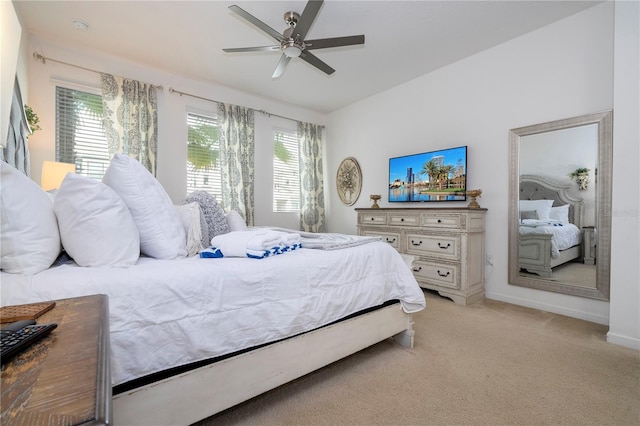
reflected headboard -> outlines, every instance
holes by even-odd
[[[583,220],[583,207],[584,203],[582,198],[571,194],[571,185],[555,181],[549,178],[533,175],[521,175],[519,185],[519,200],[537,200],[541,199],[554,200],[553,207],[569,204],[569,221],[580,228]]]

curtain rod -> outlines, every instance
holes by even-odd
[[[170,87],[169,89],[169,93],[176,93],[181,96],[183,95],[199,99],[216,103],[225,103],[220,101],[191,94],[184,92],[178,91]],[[270,117],[273,116],[281,118],[292,121],[297,122],[302,121],[296,119],[276,114],[263,110],[254,110]],[[323,127],[325,126],[320,126]]]
[[[35,51],[33,54],[34,59],[43,63],[46,64],[46,61],[49,61],[58,63],[73,67],[84,70],[100,74],[103,72],[89,68],[69,63],[55,59],[44,56]],[[163,85],[158,85],[152,84],[155,88],[161,91],[163,90]]]

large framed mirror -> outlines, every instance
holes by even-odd
[[[542,290],[603,300],[609,300],[611,219],[612,132],[612,111],[597,113],[518,128],[510,130],[509,241],[509,283]]]

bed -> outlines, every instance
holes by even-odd
[[[549,178],[532,175],[522,175],[520,179],[519,192],[519,241],[518,258],[520,270],[546,277],[551,277],[553,273],[553,268],[579,258],[582,254],[582,232],[581,227],[583,207],[583,202],[581,198],[570,193],[570,185],[557,182]]]
[[[3,247],[0,298],[2,306],[106,293],[109,300],[113,424],[191,424],[390,337],[411,348],[414,336],[412,314],[425,308],[425,298],[404,259],[391,246],[378,240],[326,234],[353,242],[342,247],[331,246],[303,247],[262,258],[237,257],[205,258],[197,256],[137,256],[124,258],[122,252],[134,253],[122,209],[115,209],[127,196],[104,188],[109,185],[68,175],[53,202],[53,224],[47,211],[52,200],[2,164]],[[47,268],[29,268],[49,254],[41,250],[43,246],[55,247],[55,238],[44,230],[55,227],[66,250]],[[164,212],[175,212],[172,204],[145,213],[155,220]],[[100,220],[83,229],[91,208],[98,208]],[[152,183],[135,196],[148,201],[156,183]],[[107,257],[117,257],[118,265],[90,265],[92,261],[105,263]],[[189,231],[182,220],[180,237],[184,247]],[[69,216],[84,215],[84,221],[69,223]],[[150,177],[137,175],[131,179],[137,184]],[[140,247],[146,239],[139,222]],[[118,215],[104,217],[110,208]],[[74,200],[65,213],[65,201]],[[14,254],[6,252],[13,244]],[[124,210],[134,213],[132,205]]]

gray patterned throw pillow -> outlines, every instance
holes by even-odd
[[[205,191],[194,191],[186,197],[183,203],[197,202],[199,204],[208,228],[208,243],[210,244],[211,239],[217,235],[228,233],[230,231],[225,214],[215,198],[215,197]]]

